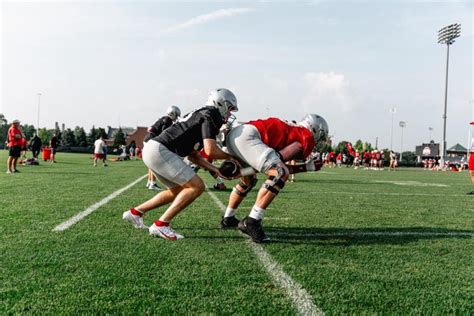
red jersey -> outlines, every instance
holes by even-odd
[[[8,146],[11,147],[16,146],[20,146],[22,145],[22,141],[21,134],[22,136],[20,129],[16,128],[15,126],[11,126],[8,130],[8,136],[7,134],[8,140]],[[16,138],[15,135],[20,135],[20,138]]]
[[[306,158],[312,153],[315,143],[312,133],[306,128],[299,126],[292,126],[277,118],[267,118],[269,119],[250,121],[246,123],[255,126],[259,132],[262,140],[266,145],[278,151],[283,149],[294,142],[298,142],[303,145],[304,158]]]
[[[342,160],[342,154],[340,153],[338,154],[336,159],[338,160]]]

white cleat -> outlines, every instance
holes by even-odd
[[[151,183],[148,187],[149,190],[159,191],[162,190],[159,186],[154,183]]]
[[[183,239],[185,237],[184,236],[177,233],[169,226],[158,226],[154,224],[149,228],[149,234],[155,236],[163,238],[174,241],[179,239]]]
[[[148,229],[148,227],[144,224],[143,219],[143,218],[137,215],[133,215],[129,209],[128,211],[124,212],[123,215],[123,220],[127,221],[131,224],[136,228],[143,229]]]

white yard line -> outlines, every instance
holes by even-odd
[[[276,285],[285,290],[300,315],[324,315],[321,309],[315,305],[311,296],[303,287],[284,272],[282,268],[265,250],[262,246],[249,241],[248,244],[252,249],[261,263]],[[207,190],[209,195],[222,211],[226,209],[225,205],[219,200],[215,194]]]
[[[145,175],[140,177],[126,186],[114,192],[98,202],[92,205],[83,211],[79,213],[62,223],[56,226],[52,231],[64,231],[83,219],[103,205],[107,203],[145,178],[148,175]]]

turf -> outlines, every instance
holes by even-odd
[[[57,164],[43,163],[39,166],[20,167],[21,173],[12,175],[0,173],[0,313],[85,314],[296,314],[296,309],[283,290],[273,284],[271,278],[256,258],[246,239],[235,231],[219,231],[220,209],[206,192],[172,222],[175,229],[187,237],[182,241],[174,242],[154,238],[125,224],[121,219],[122,212],[152,196],[152,192],[145,189],[145,180],[118,196],[72,227],[62,232],[52,232],[55,226],[145,174],[146,170],[141,161],[116,162],[94,168],[88,155],[59,153]],[[264,225],[273,242],[263,247],[283,269],[309,292],[315,304],[327,314],[474,314],[474,260],[474,198],[464,194],[472,189],[467,173],[435,172],[403,168],[397,172],[324,168],[322,172],[297,175],[297,181],[287,185],[268,210]],[[239,210],[240,217],[247,214],[255,198],[253,191]],[[148,224],[159,216],[161,209],[150,213],[145,220]],[[213,193],[225,204],[230,191]],[[199,172],[209,186],[214,184],[206,173]],[[0,160],[6,161],[6,153],[1,151]]]

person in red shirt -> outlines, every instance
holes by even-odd
[[[474,129],[474,121],[472,121],[471,123],[470,121],[471,129],[471,142],[469,152],[469,157],[468,168],[470,175],[472,184],[474,185]],[[469,195],[474,195],[474,191],[470,191],[472,192],[466,193]]]
[[[16,169],[18,159],[21,155],[22,137],[22,132],[19,126],[20,122],[19,120],[14,120],[11,126],[8,130],[7,136],[9,151],[9,156],[7,160],[7,174],[20,172]]]
[[[233,189],[224,215],[221,222],[221,229],[237,227],[241,231],[251,237],[254,242],[265,242],[269,240],[263,230],[261,223],[266,209],[284,186],[290,174],[294,173],[319,170],[322,165],[322,160],[312,160],[312,152],[316,142],[326,141],[328,134],[328,127],[324,118],[314,114],[308,114],[302,121],[295,125],[273,117],[267,119],[250,121],[231,130],[227,136],[226,143],[229,154],[237,158],[243,166],[249,166],[261,173],[265,173],[268,177],[259,190],[256,201],[249,215],[240,221],[235,216],[238,207],[246,196],[257,183],[257,178],[255,174],[243,176],[238,184]],[[303,164],[287,165],[283,162],[293,160],[293,159],[307,161]]]

